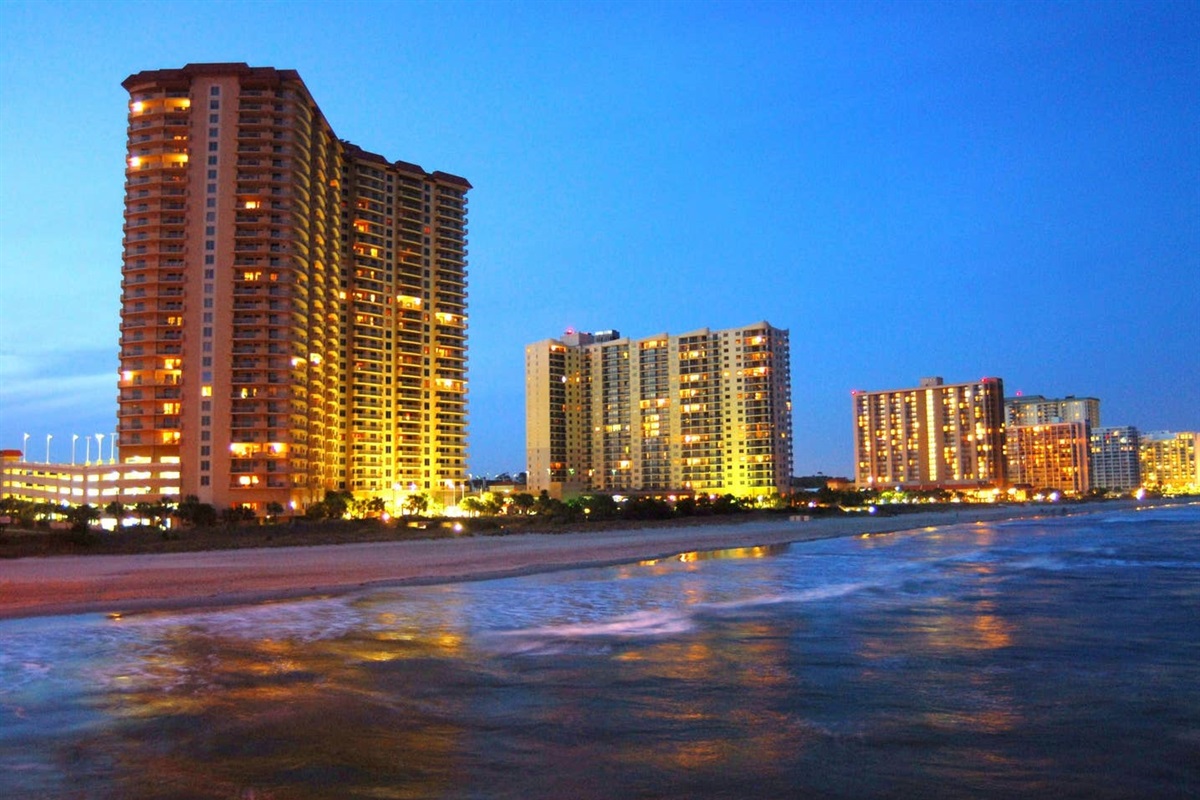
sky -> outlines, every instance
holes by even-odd
[[[470,467],[474,475],[524,470],[524,345],[574,330],[616,329],[633,338],[766,321],[791,332],[795,474],[852,475],[851,391],[908,388],[927,375],[958,383],[1001,376],[1007,393],[1099,397],[1103,424],[1200,431],[1200,2],[375,2],[5,2],[0,3],[0,442],[42,461],[50,434],[53,461],[70,460],[71,439],[115,430],[126,95],[120,83],[134,72],[229,60],[298,71],[338,136],[389,158],[469,179]]]

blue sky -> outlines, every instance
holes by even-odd
[[[895,3],[513,2],[442,3],[0,2],[0,447],[19,447],[28,432],[30,457],[41,460],[50,433],[54,460],[70,459],[70,437],[114,430],[126,76],[206,60],[298,69],[338,135],[374,152],[470,179],[471,469],[477,475],[524,469],[523,346],[567,329],[615,329],[636,337],[766,321],[791,330],[796,473],[851,474],[851,389],[903,388],[930,374],[958,382],[1000,375],[1008,393],[1097,396],[1104,423],[1184,431],[1200,425],[1200,3]]]

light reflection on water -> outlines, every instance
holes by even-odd
[[[1194,624],[1200,613],[1200,512],[1184,509],[1151,516],[1024,522],[699,554],[611,568],[194,613],[151,614],[112,620],[92,616],[0,622],[0,795],[16,797],[655,797],[900,796],[1186,796],[1200,781],[1200,670]]]

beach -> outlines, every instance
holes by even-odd
[[[885,533],[947,525],[1114,509],[1112,502],[1055,507],[967,506],[951,511],[907,513],[891,516],[860,513],[828,517],[781,516],[767,520],[710,519],[692,525],[554,534],[479,535],[448,539],[136,555],[63,556],[0,561],[0,618],[8,618],[100,612],[116,615],[157,610],[236,605],[345,593],[378,586],[449,583],[670,557],[689,552],[784,544],[844,536]]]

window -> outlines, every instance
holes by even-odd
[[[208,152],[217,152],[218,148],[218,143],[214,141],[208,143]]]
[[[210,114],[209,121],[210,124],[217,124],[219,120],[219,114]]]
[[[208,160],[207,162],[209,166],[216,166],[218,162],[218,157],[214,155],[208,156]]]
[[[219,97],[220,93],[220,87],[215,85],[210,88],[210,95],[213,97]]]
[[[210,100],[210,110],[219,110],[219,100]]]

